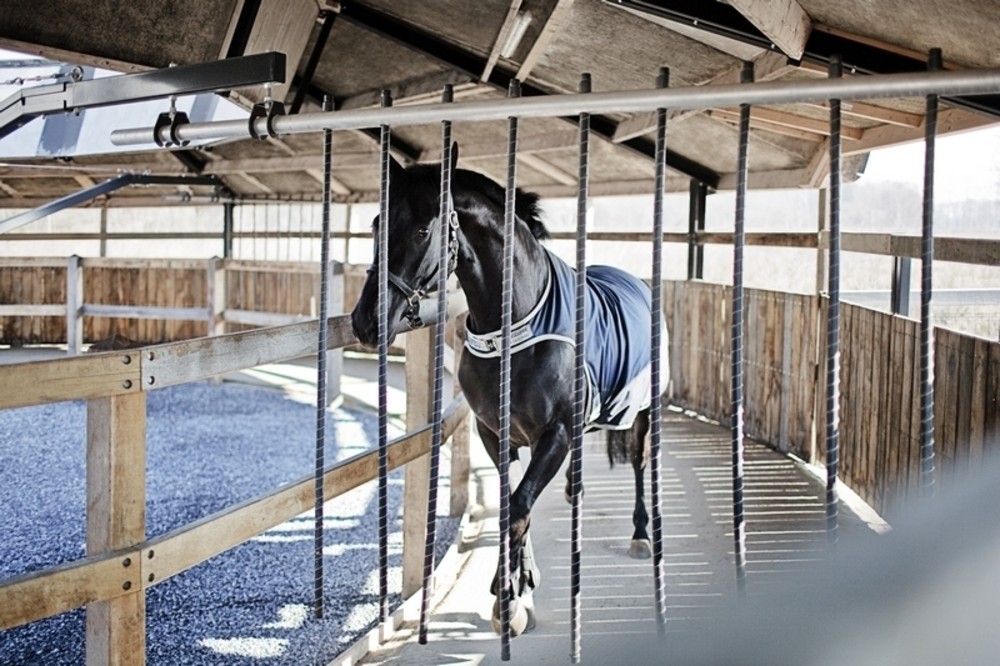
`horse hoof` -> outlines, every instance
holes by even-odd
[[[535,620],[533,611],[525,605],[512,600],[510,603],[510,633],[513,638],[535,628]],[[491,625],[494,632],[499,636],[502,631],[502,625],[500,615],[500,602],[498,598],[494,603],[491,621]]]
[[[652,555],[652,550],[650,541],[647,539],[632,539],[629,551],[629,556],[635,559],[649,559]]]

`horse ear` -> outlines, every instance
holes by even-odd
[[[390,156],[389,162],[390,170],[390,178],[395,179],[403,176],[405,170],[403,166],[394,158]]]
[[[459,156],[459,147],[457,142],[453,142],[451,150],[451,169],[453,173],[457,167]]]

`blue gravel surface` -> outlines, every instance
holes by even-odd
[[[315,621],[311,615],[313,575],[313,516],[302,515],[240,546],[149,589],[147,596],[147,664],[325,664],[376,624],[378,589],[376,485],[371,482],[327,504],[325,511],[326,618]],[[315,444],[315,407],[288,399],[281,392],[231,384],[188,384],[148,394],[147,475],[147,536],[154,536],[312,474]],[[82,557],[85,550],[85,403],[62,403],[0,412],[0,580]],[[84,611],[79,610],[0,633],[0,664],[76,665],[84,662]],[[377,441],[377,417],[366,411],[342,408],[327,412],[327,463],[370,449]],[[398,470],[389,477],[391,607],[400,604],[402,474]],[[458,520],[446,518],[447,478],[443,478],[439,513],[437,549],[439,559],[457,534]]]

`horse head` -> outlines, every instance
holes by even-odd
[[[419,326],[420,300],[437,288],[440,265],[439,242],[443,236],[440,205],[440,168],[436,166],[418,166],[406,169],[390,158],[388,219],[387,223],[388,251],[386,261],[388,276],[387,305],[387,339],[390,344],[404,325]],[[352,328],[359,341],[367,347],[376,347],[378,343],[378,300],[379,264],[382,260],[376,240],[376,251],[359,299],[352,313]],[[444,270],[453,271],[456,257],[457,216],[452,212],[449,222],[448,238],[443,239],[449,246],[450,265]],[[373,236],[377,239],[382,221],[378,215],[373,222]],[[452,146],[452,171],[457,161],[458,146]]]

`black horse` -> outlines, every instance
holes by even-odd
[[[530,461],[510,499],[510,576],[512,632],[515,636],[533,624],[529,593],[540,582],[528,537],[531,507],[566,459],[570,447],[574,415],[574,271],[539,243],[549,235],[539,216],[538,196],[518,190],[516,200],[511,378],[511,460],[517,460],[518,448],[529,447]],[[648,461],[650,329],[650,295],[648,287],[637,279],[610,267],[588,267],[588,314],[602,314],[587,328],[588,372],[587,427],[609,427],[608,450],[611,463],[630,461],[635,472],[634,530],[630,552],[633,557],[649,557],[648,517],[643,498],[643,471]],[[499,456],[499,387],[503,229],[505,192],[499,185],[475,172],[451,169],[454,209],[448,237],[450,265],[468,299],[467,344],[459,370],[459,382],[477,420],[478,432],[495,465]],[[438,237],[442,234],[439,208],[440,167],[427,165],[404,168],[391,161],[388,233],[388,335],[391,342],[404,320],[414,316],[419,298],[436,287],[439,267]],[[351,317],[354,331],[362,345],[376,346],[378,337],[376,258]],[[494,603],[494,627],[498,629],[499,605]],[[499,582],[495,576],[491,591],[499,598]],[[453,165],[457,161],[458,147],[453,148]],[[661,352],[665,377],[667,356]]]

